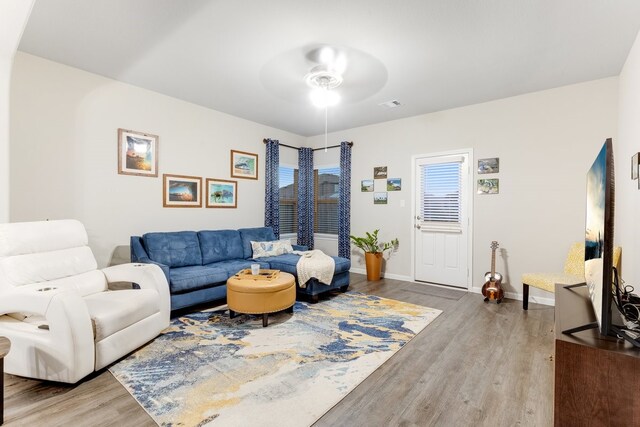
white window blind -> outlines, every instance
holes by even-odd
[[[280,165],[279,168],[279,218],[280,234],[297,233],[297,198],[298,184],[297,179],[298,173],[297,169],[290,167]]]
[[[450,162],[448,163],[438,163],[421,165],[421,220],[425,222],[457,228],[461,226],[461,162]]]
[[[315,199],[314,232],[317,233],[338,235],[338,213],[339,187],[340,167],[332,167],[320,168],[315,171],[315,184],[314,195]]]

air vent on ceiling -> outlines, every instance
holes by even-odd
[[[388,108],[395,108],[401,106],[401,103],[397,100],[391,100],[378,104],[381,106]]]

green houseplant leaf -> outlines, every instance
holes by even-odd
[[[379,242],[378,237],[379,229],[377,229],[372,232],[365,232],[365,237],[359,237],[351,235],[350,238],[353,244],[357,247],[362,250],[366,253],[379,253],[397,246],[399,242],[397,238],[393,239],[389,242]]]

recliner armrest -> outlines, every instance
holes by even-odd
[[[161,300],[160,304],[162,312],[166,314],[166,320],[168,326],[170,311],[170,303],[169,286],[163,269],[155,263],[131,263],[112,266],[101,270],[109,283],[118,282],[132,282],[137,284],[141,289],[152,289],[157,291]],[[166,265],[167,271],[168,275],[168,268]]]
[[[56,359],[68,364],[73,369],[63,369],[57,374],[52,372],[51,377],[57,381],[75,383],[93,371],[95,366],[95,357],[94,338],[91,320],[86,304],[80,296],[68,290],[54,289],[43,291],[37,290],[48,286],[41,284],[28,285],[10,292],[3,292],[0,298],[0,315],[18,312],[36,314],[44,317],[49,329],[41,331],[37,334],[28,331],[10,328],[1,331],[10,338],[14,337],[31,343],[42,351],[49,358]]]

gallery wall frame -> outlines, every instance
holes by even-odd
[[[231,150],[230,155],[230,159],[231,177],[243,179],[249,179],[258,180],[258,154],[234,150]]]
[[[499,158],[496,157],[492,158],[478,159],[478,163],[477,172],[479,174],[486,174],[499,173]]]
[[[387,181],[387,191],[401,191],[402,189],[402,183],[400,178],[388,178]]]
[[[158,152],[159,136],[148,133],[118,128],[118,174],[154,177],[158,177]]]
[[[495,178],[489,179],[477,179],[477,194],[488,195],[495,194],[499,194],[499,179]]]
[[[379,167],[374,167],[373,176],[374,179],[386,179],[387,177],[387,166],[377,166]]]
[[[206,208],[237,208],[237,181],[221,179],[206,178],[206,195],[207,193],[206,204]]]
[[[361,180],[361,192],[373,192],[374,190],[374,180],[370,179],[365,179],[367,180]]]
[[[202,178],[194,176],[163,174],[163,207],[171,207],[198,208],[202,207]]]

